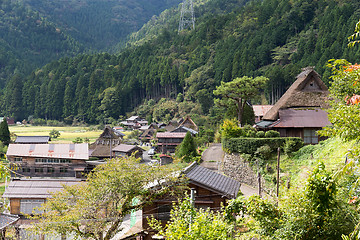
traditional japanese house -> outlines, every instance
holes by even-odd
[[[183,122],[182,120],[179,126],[183,126],[194,130],[197,131],[198,131],[198,127],[188,115],[184,120],[183,118]]]
[[[156,137],[158,140],[158,144],[157,151],[163,153],[174,153],[177,146],[181,144],[181,143],[185,137],[186,133],[184,132],[158,132],[156,136]]]
[[[255,119],[255,123],[256,123],[262,120],[264,116],[273,106],[274,105],[252,105],[253,111],[254,111]]]
[[[227,200],[236,198],[240,189],[240,183],[228,177],[212,171],[206,168],[200,166],[195,162],[181,172],[188,180],[188,185],[189,189],[193,189],[195,192],[195,199],[194,203],[196,208],[209,208],[218,212],[222,207],[227,205]],[[145,206],[142,210],[142,212],[133,224],[133,228],[128,228],[127,231],[117,235],[114,239],[129,239],[133,240],[138,239],[144,240],[153,239],[160,239],[153,236],[157,233],[150,228],[147,219],[152,216],[156,219],[160,220],[164,226],[170,218],[170,213],[173,203],[178,200],[171,196],[164,196],[158,199],[157,199],[150,205]],[[186,195],[190,194],[189,190]]]
[[[16,140],[15,141],[16,144],[48,144],[51,139],[49,136],[17,136]]]
[[[136,145],[133,145],[121,144],[119,145],[118,145],[112,149],[114,158],[115,157],[128,157],[132,155],[133,153],[136,158],[141,158],[142,160],[142,155],[144,150],[140,147]]]
[[[148,142],[154,138],[154,135],[159,128],[156,123],[152,123],[152,124],[145,126],[144,126],[139,129],[143,131],[139,137],[143,142]]]
[[[112,149],[121,144],[123,138],[123,134],[118,134],[118,132],[113,130],[110,126],[106,126],[103,132],[99,137],[94,143],[90,144],[89,151],[89,157],[92,159],[104,159],[108,158],[113,157],[112,153]]]
[[[265,114],[262,121],[256,123],[256,127],[260,129],[267,130],[271,129],[279,131],[281,137],[299,137],[303,139],[306,144],[314,144],[318,143],[320,139],[316,132],[322,128],[331,124],[328,119],[325,109],[329,107],[328,100],[329,91],[325,84],[321,81],[319,74],[312,68],[305,68],[297,77],[297,79],[274,106]]]
[[[198,132],[193,129],[183,126],[180,126],[175,129],[170,132],[174,132],[172,133],[177,132],[183,132],[185,133],[190,132],[192,136],[194,136],[198,134]]]
[[[88,144],[84,143],[85,144],[10,144],[8,148],[6,156],[13,167],[12,177],[71,177],[82,178],[84,173],[88,171],[86,162],[88,159]]]

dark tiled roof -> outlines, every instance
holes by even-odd
[[[17,136],[15,143],[35,143],[33,144],[40,143],[45,143],[45,144],[49,142],[50,138],[49,136]]]
[[[216,192],[220,193],[229,198],[236,198],[240,188],[240,184],[239,182],[228,177],[215,172],[208,169],[200,166],[195,162],[186,168],[183,172],[191,181],[207,187],[212,189]]]
[[[1,230],[14,223],[15,222],[19,219],[19,216],[15,215],[1,213],[0,216],[0,230]]]
[[[119,145],[118,145],[111,150],[114,152],[126,152],[124,153],[130,152],[135,149],[138,150],[142,150],[141,148],[135,145],[121,144]]]

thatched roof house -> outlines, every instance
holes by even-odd
[[[111,152],[110,148],[114,148],[122,143],[122,135],[117,134],[111,127],[107,126],[106,126],[103,132],[95,142],[90,145],[89,150],[89,156],[99,158],[99,159],[110,158],[110,154]]]
[[[315,132],[325,126],[330,125],[330,123],[327,117],[327,113],[323,109],[329,108],[328,99],[329,90],[321,80],[319,74],[311,67],[306,68],[298,75],[296,80],[274,106],[267,112],[263,118],[263,121],[256,123],[256,127],[263,129],[273,129],[279,131],[281,137],[301,137],[305,143],[314,144],[320,140]]]
[[[329,106],[327,99],[329,92],[327,87],[320,78],[319,74],[313,69],[313,68],[309,67],[304,69],[297,77],[297,79],[290,87],[274,106],[267,112],[263,118],[263,120],[269,120],[276,121],[279,117],[279,110],[282,109],[301,107],[311,107],[328,108]]]

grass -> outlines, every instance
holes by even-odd
[[[90,143],[95,141],[99,136],[103,132],[99,130],[94,130],[90,127],[76,127],[68,126],[62,127],[40,126],[31,126],[28,125],[24,126],[9,126],[10,133],[22,136],[48,136],[50,131],[54,129],[60,132],[60,137],[56,139],[51,140],[52,143],[70,143],[78,137],[83,138],[81,139],[88,138],[90,141]]]

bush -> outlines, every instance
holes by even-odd
[[[255,154],[255,156],[261,159],[266,160],[270,158],[272,153],[272,150],[269,145],[264,145],[260,147],[259,147],[254,154]]]
[[[249,125],[246,125],[242,128],[243,134],[242,136],[245,137],[256,137],[257,130],[253,127]]]
[[[296,141],[293,139],[287,139],[285,142],[284,146],[283,149],[284,147],[284,152],[289,156],[290,156],[295,152],[296,152],[301,148],[302,148],[304,144],[303,143],[303,142]]]
[[[231,139],[222,139],[223,147],[224,150],[228,152],[232,152],[250,154],[254,154],[257,150],[258,148],[262,146],[267,145],[271,148],[271,151],[276,151],[278,147],[282,147],[287,139],[292,139],[296,142],[303,142],[301,138],[233,138]]]
[[[263,131],[258,131],[256,134],[256,138],[264,138],[265,136],[265,132]]]
[[[265,135],[266,138],[276,138],[280,137],[280,133],[274,130],[270,130],[266,132]]]

